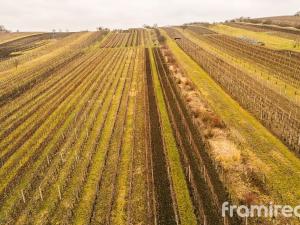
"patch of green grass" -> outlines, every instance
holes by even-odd
[[[275,201],[293,205],[298,205],[300,198],[300,159],[292,152],[277,138],[273,135],[257,120],[250,113],[245,110],[224,91],[201,67],[179,48],[175,42],[163,31],[161,31],[167,39],[167,43],[177,60],[186,71],[188,76],[194,83],[202,95],[208,102],[210,106],[224,121],[230,129],[237,131],[244,141],[240,144],[243,150],[242,154],[254,155],[262,162],[262,166],[256,162],[250,162],[256,165],[265,173],[267,181],[267,185],[270,190],[270,195]],[[282,194],[282,200],[279,198]]]
[[[193,211],[193,208],[188,189],[180,159],[175,138],[173,134],[171,124],[168,115],[166,105],[164,101],[163,95],[162,88],[159,81],[158,75],[155,64],[153,53],[154,52],[150,51],[151,66],[153,77],[155,92],[157,103],[161,118],[163,133],[164,141],[165,141],[168,160],[171,170],[171,174],[178,206],[179,214],[180,219],[182,224],[190,225],[197,224],[195,215]]]

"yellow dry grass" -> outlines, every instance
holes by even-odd
[[[210,27],[213,30],[222,34],[224,34],[237,37],[245,37],[265,43],[266,47],[269,47],[275,49],[283,49],[287,50],[300,51],[300,46],[295,46],[295,41],[290,39],[281,37],[275,36],[267,32],[257,32],[239,28],[237,28],[221,24],[217,24],[219,25],[214,25]]]

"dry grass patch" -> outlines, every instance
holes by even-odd
[[[267,202],[270,200],[267,196],[267,190],[264,185],[264,177],[259,168],[266,167],[258,158],[245,152],[240,143],[244,142],[243,137],[237,131],[227,127],[225,123],[211,108],[193,82],[185,75],[185,71],[178,65],[167,47],[162,47],[162,52],[169,65],[169,69],[173,77],[180,90],[181,94],[184,98],[190,112],[206,142],[209,151],[214,159],[222,168],[224,172],[224,180],[231,193],[239,203],[249,202],[251,197],[254,201]]]

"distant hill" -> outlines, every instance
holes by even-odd
[[[283,16],[267,17],[261,18],[251,19],[247,22],[257,23],[259,23],[275,25],[286,27],[294,27],[300,29],[300,12],[298,12],[298,13],[292,16]]]

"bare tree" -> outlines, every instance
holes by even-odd
[[[158,25],[156,24],[153,26],[149,25],[148,24],[144,24],[143,27],[143,28],[147,29],[151,29],[155,28],[154,26],[157,26],[155,27],[157,28]]]
[[[7,32],[6,28],[2,25],[0,25],[0,32]]]
[[[55,37],[56,30],[54,28],[52,31],[52,39],[56,38]]]

